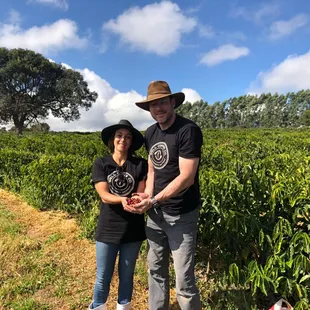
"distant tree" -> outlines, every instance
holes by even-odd
[[[45,119],[50,114],[67,122],[78,119],[80,116],[79,108],[85,108],[87,111],[97,99],[97,93],[89,91],[87,84],[80,73],[50,61],[41,55],[32,51],[23,49],[15,49],[9,50],[5,48],[0,48],[0,123],[6,124],[12,122],[19,134],[22,134],[23,129],[36,120]]]
[[[259,95],[244,95],[227,99],[222,102],[218,101],[212,104],[208,104],[208,102],[198,101],[193,104],[186,102],[177,108],[177,113],[196,122],[202,129],[207,128],[260,127],[297,127],[301,125],[305,125],[310,126],[308,118],[310,113],[310,89],[305,90],[301,90],[296,93],[279,94],[263,93]]]
[[[178,114],[184,117],[189,118],[190,118],[192,106],[193,105],[189,102],[184,102],[183,104],[179,106],[176,110],[177,114]]]
[[[301,120],[301,124],[306,126],[310,126],[310,110],[306,110],[302,113]]]
[[[50,130],[50,126],[46,123],[45,122],[41,123],[34,124],[30,127],[30,131],[37,132],[49,132]]]
[[[208,105],[201,100],[192,104],[192,107],[190,112],[190,116],[189,118],[199,125],[200,126],[201,126],[204,120],[203,121],[204,108]]]

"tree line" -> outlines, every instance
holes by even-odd
[[[310,89],[298,91],[297,93],[290,92],[285,95],[276,93],[274,94],[268,93],[257,96],[251,95],[245,95],[228,99],[222,102],[217,101],[213,104],[209,104],[201,100],[192,104],[187,102],[182,105],[177,109],[177,113],[194,121],[202,128],[230,128],[237,127],[241,128],[260,127],[298,127],[303,125],[310,126]]]

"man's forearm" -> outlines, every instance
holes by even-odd
[[[160,202],[166,200],[175,196],[179,193],[193,184],[193,180],[192,177],[185,178],[181,175],[177,177],[166,186],[162,191],[157,194],[156,193],[155,199]]]
[[[152,173],[149,172],[147,176],[145,191],[144,192],[150,197],[152,197],[153,193],[154,185],[154,175],[153,171]]]

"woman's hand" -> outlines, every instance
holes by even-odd
[[[125,197],[122,197],[121,200],[122,205],[124,210],[131,213],[137,213],[134,207],[130,205],[128,205],[127,199],[129,198]]]
[[[142,214],[149,210],[151,207],[152,209],[152,203],[151,198],[147,193],[141,192],[137,192],[139,193],[134,193],[133,192],[132,197],[139,197],[141,201],[138,203],[134,205],[134,208],[133,213],[140,214]]]

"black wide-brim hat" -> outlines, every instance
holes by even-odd
[[[144,141],[143,135],[136,129],[133,126],[128,120],[119,120],[121,121],[117,124],[109,126],[103,129],[101,133],[101,137],[104,144],[108,146],[108,143],[111,137],[116,131],[117,130],[123,128],[127,129],[132,133],[133,137],[132,146],[131,146],[133,150],[134,151],[138,150],[143,145]]]

